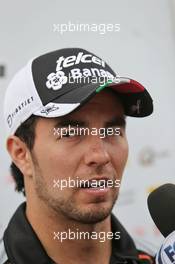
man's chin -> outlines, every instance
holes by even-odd
[[[112,210],[111,208],[109,209],[103,208],[99,208],[95,210],[94,209],[93,207],[92,209],[87,210],[80,213],[76,216],[76,220],[82,223],[87,224],[95,224],[103,221],[110,215]]]

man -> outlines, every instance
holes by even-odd
[[[10,221],[3,238],[5,256],[4,263],[27,264],[53,263],[84,264],[102,264],[151,262],[152,258],[147,254],[138,250],[132,239],[117,219],[111,212],[119,193],[120,184],[128,155],[128,145],[125,130],[125,116],[143,117],[152,114],[153,106],[151,97],[145,88],[139,83],[128,78],[122,78],[116,75],[112,69],[102,59],[88,51],[77,48],[69,48],[48,53],[30,61],[14,78],[7,89],[4,105],[4,114],[8,134],[7,148],[12,160],[11,171],[16,183],[16,189],[23,192],[26,197],[26,202],[19,207]]]

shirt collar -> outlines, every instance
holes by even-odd
[[[4,243],[6,251],[10,261],[13,263],[24,264],[38,263],[43,264],[55,264],[49,257],[46,253],[41,243],[29,222],[28,221],[25,214],[26,204],[24,201],[18,208],[11,219],[5,232],[4,233]],[[112,232],[120,232],[121,239],[117,240],[113,239],[112,242],[112,253],[111,257],[110,264],[118,263],[119,260],[130,259],[137,260],[138,256],[137,250],[134,243],[132,239],[124,228],[114,215],[112,214],[111,218]]]
[[[111,216],[111,222],[113,235],[116,232],[120,232],[120,239],[113,239],[112,242],[112,251],[111,260],[110,264],[117,263],[125,263],[127,259],[128,260],[138,261],[138,252],[136,248],[135,244],[131,237],[119,221],[113,213]]]
[[[7,228],[4,234],[4,243],[6,251],[10,261],[13,263],[24,264],[38,263],[43,264],[50,264],[54,263],[48,256],[45,251],[38,238],[32,227],[28,221],[25,214],[26,203],[22,203],[18,208],[15,213],[11,219]]]

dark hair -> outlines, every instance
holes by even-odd
[[[38,118],[38,117],[33,115],[30,117],[23,123],[18,128],[15,133],[15,136],[19,137],[27,146],[29,150],[33,150],[32,149],[34,145],[35,137],[35,132],[36,122]],[[25,195],[24,178],[23,174],[22,173],[18,167],[12,162],[10,166],[10,168],[11,174],[16,184],[15,189],[16,191],[21,192]]]

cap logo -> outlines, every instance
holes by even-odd
[[[30,97],[25,99],[24,101],[20,102],[8,116],[7,119],[7,123],[9,127],[10,128],[11,128],[13,123],[13,119],[23,110],[24,110],[24,108],[28,107],[34,100],[33,96]]]
[[[83,63],[93,63],[103,66],[101,67],[105,67],[105,62],[99,58],[91,54],[83,54],[83,52],[79,52],[77,56],[74,55],[64,58],[64,56],[59,57],[58,61],[57,59],[57,64],[56,71],[62,70],[63,68],[67,68],[72,66],[75,65],[79,64],[80,62]]]
[[[56,72],[54,72],[50,73],[47,77],[46,86],[48,89],[52,89],[56,91],[62,88],[64,84],[69,83],[73,84],[76,80],[76,84],[77,83],[84,78],[85,81],[89,78],[93,77],[97,79],[93,81],[99,82],[98,78],[101,78],[103,83],[105,77],[106,78],[112,79],[115,77],[110,72],[105,69],[105,62],[101,59],[91,54],[83,54],[83,52],[79,52],[77,55],[73,55],[66,57],[62,56],[57,59],[56,64]],[[91,64],[89,68],[77,68],[80,63],[86,64],[89,63]],[[102,68],[92,68],[92,63],[99,65]],[[67,73],[66,68],[73,67],[71,66],[75,66],[71,69],[67,71],[70,72],[65,74],[64,69]]]
[[[140,108],[141,100],[137,100],[137,101],[136,105],[132,105],[131,108],[131,113],[135,113],[140,114]]]
[[[46,85],[48,89],[58,90],[62,88],[62,85],[67,83],[68,78],[67,77],[63,71],[58,71],[55,73],[50,73],[47,77],[48,81],[47,79]]]
[[[44,108],[41,112],[42,114],[43,112],[46,116],[50,114],[48,113],[55,111],[59,109],[59,107],[55,104],[50,104],[45,107]]]

